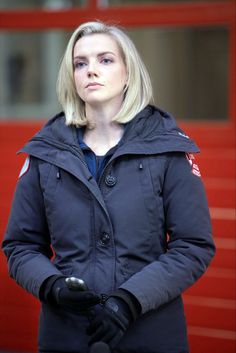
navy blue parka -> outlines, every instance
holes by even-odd
[[[187,353],[188,349],[185,319],[181,294],[204,273],[212,258],[215,250],[212,238],[209,212],[204,188],[195,163],[190,154],[198,152],[197,146],[178,127],[170,115],[152,106],[148,106],[127,125],[122,140],[104,169],[98,182],[91,176],[78,142],[76,127],[66,126],[64,114],[59,114],[47,123],[21,150],[30,156],[29,168],[18,181],[3,247],[8,260],[10,275],[24,288],[39,299],[41,285],[51,276],[59,274],[76,276],[84,279],[90,289],[100,293],[108,294],[120,287],[133,294],[141,304],[142,314],[126,333],[117,348],[116,353]],[[43,352],[63,352],[86,353],[88,349],[88,338],[85,331],[90,317],[58,309],[42,301],[39,330],[39,350]]]

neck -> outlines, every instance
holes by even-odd
[[[86,116],[88,120],[90,126],[95,128],[98,127],[99,129],[99,125],[102,127],[111,125],[113,117],[119,112],[121,106],[121,102],[119,101],[118,101],[111,104],[87,105],[86,108]]]
[[[87,113],[87,109],[86,111],[91,128],[90,127],[86,127],[84,135],[84,140],[87,145],[93,150],[95,154],[100,155],[105,155],[107,151],[116,145],[122,137],[124,128],[122,124],[117,123],[112,120],[116,113],[113,108],[107,109],[100,109],[95,110],[90,108]]]

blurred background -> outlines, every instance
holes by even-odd
[[[0,147],[2,153],[0,175],[0,241],[4,235],[16,181],[25,156],[16,157],[16,153],[29,138],[51,117],[61,109],[57,102],[55,87],[60,62],[68,40],[73,30],[83,22],[96,19],[113,23],[122,26],[135,43],[150,73],[154,89],[155,104],[172,113],[177,119],[179,124],[197,143],[201,149],[201,154],[197,157],[207,192],[212,219],[214,236],[217,247],[217,254],[205,276],[184,294],[191,353],[234,353],[236,349],[236,280],[236,235],[235,136],[236,114],[236,4],[234,0],[223,1],[177,0],[86,0],[0,0]],[[32,296],[26,293],[8,277],[6,260],[0,252],[0,352],[37,352],[37,331],[39,304]]]

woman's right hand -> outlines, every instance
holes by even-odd
[[[78,288],[74,287],[72,289],[65,277],[52,276],[55,278],[50,279],[46,285],[46,290],[47,296],[46,301],[51,304],[56,305],[67,310],[77,311],[82,312],[86,311],[95,305],[101,303],[101,297],[94,292],[89,290],[81,290],[78,286]]]

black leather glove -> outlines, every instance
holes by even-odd
[[[106,343],[109,345],[110,349],[114,349],[126,331],[129,327],[135,320],[138,316],[141,310],[141,307],[138,301],[132,294],[127,291],[122,289],[118,289],[115,293],[108,297],[108,298],[103,305],[103,308],[91,322],[87,330],[87,334],[91,337],[89,343],[90,345],[96,342],[101,341]]]
[[[95,293],[89,290],[82,290],[78,288],[74,287],[70,288],[66,281],[66,277],[52,276],[44,285],[44,300],[53,305],[57,305],[67,310],[74,311],[82,312],[86,311],[95,305],[101,302],[101,297]]]

